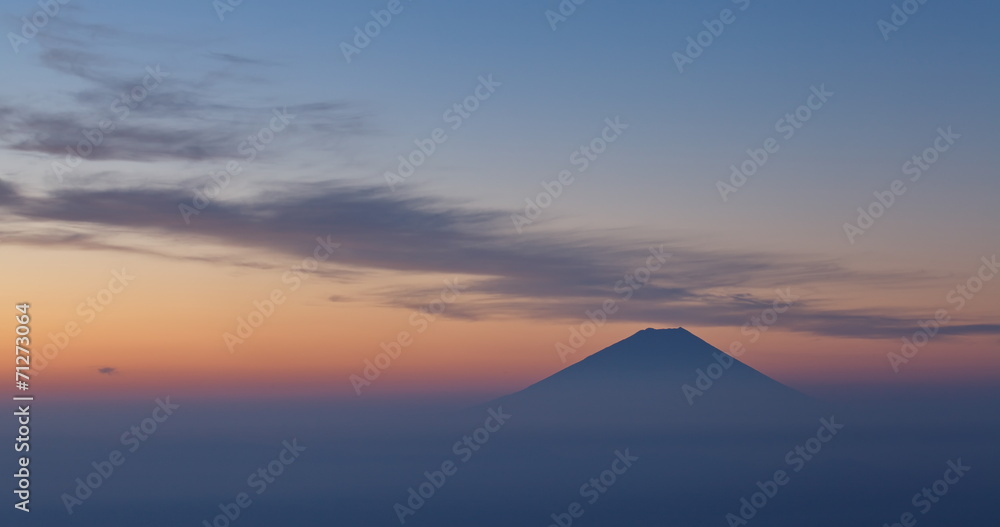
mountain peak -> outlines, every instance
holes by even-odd
[[[585,359],[580,363],[603,356],[611,356],[616,357],[616,361],[635,362],[644,362],[649,358],[661,358],[669,357],[675,366],[688,360],[694,360],[699,361],[712,360],[712,354],[719,351],[712,346],[683,327],[675,328],[648,328],[637,332],[631,336],[596,353]]]
[[[804,396],[721,351],[682,327],[664,329],[647,328],[603,349],[520,391],[500,399],[503,403],[537,409],[539,420],[553,423],[563,411],[571,413],[600,409],[607,412],[610,420],[636,417],[661,419],[667,407],[682,413],[692,405],[683,389],[684,385],[698,385],[703,392],[712,387],[698,381],[699,377],[714,371],[706,380],[718,385],[700,406],[714,409],[703,413],[700,418],[707,419],[746,411],[746,416],[758,416],[804,403]]]
[[[669,328],[659,328],[659,329],[650,327],[639,331],[633,335],[633,337],[642,335],[645,336],[654,335],[661,336],[695,336],[695,335],[683,327]]]
[[[689,331],[681,327],[675,328],[648,328],[637,332],[628,337],[601,350],[580,361],[578,364],[600,362],[609,365],[614,362],[619,366],[626,366],[630,365],[645,368],[669,358],[676,367],[678,360],[682,363],[692,360],[711,360],[711,354],[717,350]]]

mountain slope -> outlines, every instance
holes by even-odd
[[[833,415],[816,402],[723,353],[682,328],[658,330],[646,329],[522,390],[468,411],[459,430],[474,430],[491,411],[506,416],[502,427],[490,432],[465,473],[459,473],[462,484],[415,519],[415,526],[467,525],[510,526],[517,525],[628,526],[725,524],[723,517],[755,483],[784,465],[789,449],[815,434],[821,419]],[[610,478],[608,468],[623,452],[638,459],[597,502],[587,490],[597,474]],[[699,369],[707,373],[712,364],[712,386],[702,386],[704,394],[689,400],[682,387],[695,384]],[[569,523],[566,506],[576,499],[587,513]]]
[[[533,385],[491,403],[522,409],[538,423],[565,423],[576,420],[580,423],[665,424],[724,421],[729,422],[771,422],[788,418],[812,409],[814,402],[806,396],[772,379],[712,346],[683,328],[670,329],[647,329],[598,352]]]

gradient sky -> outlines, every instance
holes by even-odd
[[[95,396],[171,386],[216,393],[305,393],[355,397],[349,379],[403,330],[415,341],[365,393],[378,398],[402,393],[509,392],[563,367],[554,347],[609,297],[622,307],[571,359],[570,363],[646,327],[686,327],[723,350],[736,340],[746,343],[745,362],[802,390],[819,383],[995,383],[1000,377],[999,281],[989,282],[959,310],[946,297],[1000,250],[995,157],[1000,80],[994,67],[1000,6],[986,2],[928,2],[885,41],[876,22],[890,18],[892,2],[826,2],[691,2],[585,2],[553,31],[544,12],[559,2],[448,3],[402,1],[403,10],[348,64],[340,48],[388,2],[244,2],[220,19],[208,0],[139,4],[124,1],[72,2],[26,43],[0,50],[0,204],[4,299],[33,304],[37,348],[54,342],[69,322],[83,328],[37,377],[41,384]],[[799,106],[821,85],[834,94],[739,191],[723,202],[715,184],[777,132],[774,123]],[[942,126],[961,136],[853,245],[842,228],[902,174],[903,163],[932,145]],[[885,357],[939,309],[947,309],[954,320],[896,375]],[[383,174],[439,126],[449,137],[413,176],[391,190]],[[575,171],[575,182],[520,234],[509,219],[565,168]],[[177,208],[235,158],[244,168],[206,209],[185,224]],[[288,299],[232,354],[222,337],[276,288]],[[52,164],[105,118],[117,126],[73,172],[57,178]],[[672,57],[726,8],[736,19],[680,74]],[[570,154],[602,133],[605,120],[618,118],[629,127],[586,171],[577,173]],[[660,247],[673,256],[633,298],[623,302],[614,285]],[[265,126],[280,107],[297,116],[252,162],[244,162],[239,143]],[[755,343],[739,329],[774,301],[778,287],[800,297]],[[449,129],[443,114],[490,76],[501,84],[457,130]],[[111,103],[158,65],[169,75],[122,120]],[[421,333],[410,315],[438,299],[448,280],[469,288]],[[90,321],[85,305],[123,268],[136,278]],[[339,244],[328,262],[296,275],[302,286],[292,291],[288,274],[314,252],[317,236]],[[1,11],[4,32],[17,32],[38,7],[32,2],[7,2]]]

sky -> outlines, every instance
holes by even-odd
[[[168,388],[221,397],[243,394],[370,398],[467,393],[497,395],[521,388],[646,327],[685,327],[724,351],[736,342],[749,365],[801,390],[828,384],[919,385],[994,385],[1000,377],[999,281],[991,282],[1000,236],[994,151],[997,140],[996,4],[930,0],[900,23],[891,2],[582,2],[473,2],[199,2],[67,2],[50,18],[33,2],[5,2],[0,12],[6,45],[0,57],[0,217],[3,299],[31,303],[35,344],[48,357],[34,366],[38,381],[56,392],[98,398]],[[366,363],[398,345],[399,354],[375,378],[365,377]],[[923,331],[928,342],[900,363],[901,339]],[[419,160],[409,176],[400,171],[401,157]],[[922,331],[920,323],[940,315],[940,328]],[[877,212],[861,228],[858,207]],[[34,16],[45,21],[36,31],[25,24]],[[734,181],[732,166],[753,172]]]

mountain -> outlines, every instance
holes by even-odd
[[[488,527],[531,525],[563,527],[745,525],[770,527],[868,525],[895,525],[917,509],[907,508],[907,499],[940,476],[947,463],[960,458],[987,468],[976,468],[929,513],[927,525],[956,525],[976,518],[995,493],[998,458],[992,434],[996,429],[940,426],[952,416],[933,416],[933,404],[902,404],[890,398],[867,400],[862,405],[831,408],[780,383],[725,354],[683,328],[643,330],[524,389],[472,409],[445,434],[468,441],[468,462],[458,459],[458,472],[415,516],[406,518],[407,527],[443,527],[473,524]],[[403,489],[423,482],[414,476],[426,467],[441,466],[440,450],[428,451],[394,484]],[[490,420],[489,415],[503,415],[503,424]],[[701,391],[696,396],[684,386]]]
[[[535,426],[575,424],[605,426],[609,424],[645,426],[658,424],[665,426],[701,423],[770,423],[787,420],[801,414],[816,415],[818,404],[806,396],[780,383],[714,347],[683,328],[643,330],[580,361],[520,391],[493,401],[489,405],[502,405],[513,410],[523,410]]]
[[[457,438],[483,424],[486,415],[505,415],[505,424],[481,435],[484,441],[459,477],[462,483],[416,517],[412,525],[431,526],[476,524],[490,526],[531,525],[590,526],[695,525],[725,524],[724,516],[755,483],[784,465],[789,449],[815,435],[821,419],[831,416],[821,404],[738,361],[684,329],[645,329],[584,359],[524,389],[467,411],[454,434]],[[623,468],[615,459],[636,459],[619,479],[608,471],[608,466]],[[570,520],[566,513],[568,504],[576,501],[587,511],[584,516]],[[609,479],[602,484],[610,487],[598,497],[593,491],[596,474]],[[684,386],[701,391],[694,396]]]

